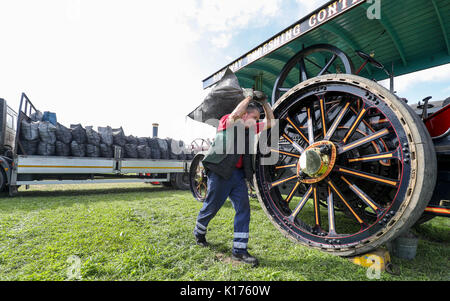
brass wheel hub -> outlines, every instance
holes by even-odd
[[[303,152],[298,161],[297,166],[297,175],[301,182],[305,183],[310,184],[316,183],[321,181],[328,176],[333,168],[336,161],[336,154],[337,156],[336,146],[332,142],[326,141],[321,141],[311,145]]]

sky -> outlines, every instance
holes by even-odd
[[[202,90],[202,80],[326,2],[328,0],[179,0],[175,1],[121,0],[0,0],[0,97],[6,99],[11,107],[17,111],[21,93],[25,92],[36,107],[42,111],[56,112],[59,122],[67,126],[80,123],[84,126],[102,126],[123,127],[127,135],[151,136],[153,123],[160,123],[159,136],[183,140],[188,143],[197,137],[210,138],[214,136],[214,129],[185,117],[202,102],[208,91]],[[418,73],[396,78],[396,89],[399,95],[410,99],[412,103],[429,95],[436,101],[450,96],[450,64]]]

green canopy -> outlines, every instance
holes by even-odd
[[[364,61],[354,53],[357,49],[373,55],[380,62],[397,76],[445,64],[450,63],[450,0],[444,0],[332,0],[310,14],[242,56],[203,81],[204,88],[214,85],[220,78],[228,67],[236,73],[242,87],[258,87],[270,96],[275,82],[285,64],[299,51],[310,46],[318,44],[328,44],[338,47],[349,56],[357,69]],[[385,80],[389,76],[382,70],[367,65],[359,75],[376,80]],[[299,73],[292,72],[287,79],[285,87],[293,86],[298,83]],[[330,58],[318,55],[317,62],[324,62]],[[308,70],[317,68],[309,62]],[[381,9],[377,11],[377,3],[381,3]]]

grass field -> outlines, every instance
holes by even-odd
[[[252,217],[251,221],[249,251],[260,259],[260,267],[254,268],[231,261],[234,211],[229,200],[211,223],[207,237],[211,244],[210,248],[195,246],[192,232],[200,205],[188,192],[169,190],[165,188],[143,184],[109,185],[85,185],[37,186],[28,190],[20,189],[16,198],[0,198],[0,280],[66,280],[70,279],[93,280],[205,280],[209,281],[272,280],[367,280],[366,269],[352,264],[349,260],[306,248],[283,237],[269,221],[255,199],[251,201]],[[416,260],[409,261],[392,258],[401,271],[400,277],[382,273],[381,280],[450,280],[450,219],[436,218],[414,230],[420,237]]]

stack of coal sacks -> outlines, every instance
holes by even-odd
[[[21,125],[20,134],[19,132],[20,137],[19,141],[23,149],[23,153],[27,155],[33,155],[37,154],[37,151],[39,143],[39,121],[30,121],[22,120]]]
[[[85,157],[86,155],[86,144],[87,138],[86,131],[82,126],[81,124],[77,124],[75,125],[71,125],[70,128],[72,134],[71,151],[71,155],[75,157]]]
[[[47,114],[42,114],[40,111],[33,113],[29,121],[26,120],[22,120],[21,125],[21,129],[19,135],[20,144],[24,153],[28,155],[36,155],[51,156],[55,154],[56,134],[56,116],[51,112],[52,122],[49,121],[48,116],[50,116],[50,112],[44,112]],[[44,119],[44,115],[48,117]]]
[[[112,127],[109,126],[105,127],[98,127],[98,132],[100,136],[100,153],[101,157],[109,158],[113,158],[114,156],[113,143],[114,142],[113,137],[113,132]]]
[[[100,136],[98,132],[94,130],[92,126],[87,126],[86,129],[86,136],[87,140],[86,149],[86,156],[89,157],[100,157],[100,143],[101,141]]]
[[[56,127],[56,155],[59,156],[69,156],[71,155],[71,151],[72,133],[70,129],[58,123]]]
[[[40,121],[39,124],[38,129],[40,141],[38,145],[37,154],[43,156],[52,156],[55,154],[56,150],[56,126],[47,121]]]
[[[56,114],[47,112],[43,113],[38,111],[30,116],[30,120],[25,120],[21,121],[20,138],[21,149],[19,149],[20,153],[25,155],[88,157],[114,158],[116,153],[120,158],[143,159],[187,160],[191,160],[193,156],[192,152],[186,148],[184,142],[168,138],[166,139],[142,137],[136,137],[132,135],[125,135],[123,128],[114,129],[109,126],[103,127],[99,127],[95,131],[93,126],[88,126],[84,127],[80,124],[72,124],[69,129],[56,121]]]

